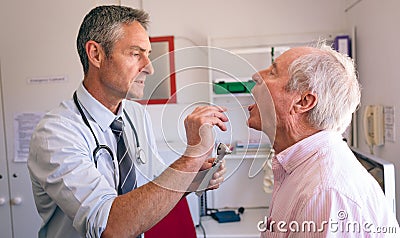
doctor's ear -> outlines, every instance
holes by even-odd
[[[101,45],[98,43],[94,41],[90,40],[91,41],[86,42],[85,47],[89,63],[93,65],[94,67],[99,68],[101,64],[101,62],[105,56],[104,52]]]
[[[317,103],[318,99],[316,94],[311,92],[308,92],[301,94],[294,106],[294,111],[297,113],[301,113],[306,112],[314,108]]]

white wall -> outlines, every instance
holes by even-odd
[[[292,34],[310,32],[336,32],[344,30],[349,33],[356,27],[357,34],[356,45],[358,69],[362,86],[362,98],[360,112],[367,104],[381,104],[395,107],[395,126],[400,124],[400,101],[395,99],[400,89],[399,77],[397,69],[399,65],[400,46],[396,40],[400,38],[400,34],[398,30],[400,2],[396,0],[363,0],[345,13],[345,8],[358,1],[354,0],[331,1],[327,0],[320,1],[310,0],[293,1],[285,0],[278,1],[262,0],[242,1],[238,0],[220,1],[206,0],[199,2],[180,0],[173,0],[165,2],[153,0],[145,0],[142,5],[151,15],[151,25],[149,30],[151,35],[175,35],[176,48],[207,44],[207,37],[235,37]],[[388,142],[383,147],[375,149],[375,154],[394,163],[396,168],[396,189],[398,195],[400,190],[400,167],[399,126],[397,126],[395,133],[397,135],[395,143]],[[184,77],[177,76],[178,89],[194,82],[205,81],[209,78],[205,72],[198,72]],[[208,96],[205,91],[189,93],[184,92],[178,96],[178,102],[187,103],[197,99],[206,100]],[[358,129],[359,147],[364,151],[368,151],[362,131],[361,119],[358,114]],[[150,106],[149,111],[160,119],[160,106]],[[176,136],[172,133],[164,135],[169,139],[175,140]],[[397,208],[400,208],[400,198],[397,197]],[[397,216],[400,220],[400,209],[397,209]],[[155,124],[155,130],[162,130],[159,126]],[[173,110],[179,110],[179,104]]]
[[[344,0],[339,1],[323,0],[302,0],[298,1],[282,0],[278,1],[270,0],[252,0],[248,1],[234,0],[207,0],[201,1],[173,0],[169,1],[145,0],[140,5],[150,13],[151,22],[149,30],[151,36],[170,35],[175,35],[175,45],[177,49],[187,47],[207,45],[207,37],[237,37],[296,34],[320,32],[339,32],[346,29],[344,6]],[[209,101],[207,86],[199,90],[195,90],[189,85],[208,81],[208,72],[204,70],[193,70],[177,74],[178,100],[179,104],[186,104],[196,101]],[[160,106],[150,106],[149,111],[156,118],[160,118]],[[167,134],[165,138],[157,139],[177,140],[176,134]],[[162,130],[159,125],[155,123],[155,130]],[[186,59],[176,59],[177,64]]]
[[[71,97],[74,90],[82,79],[82,71],[75,45],[76,37],[80,23],[87,11],[96,5],[96,0],[76,1],[63,1],[42,0],[40,1],[0,1],[0,50],[2,95],[0,102],[4,115],[0,115],[4,124],[4,132],[0,130],[0,145],[6,145],[5,151],[1,151],[0,155],[1,167],[6,160],[8,173],[4,174],[2,180],[9,182],[9,187],[0,185],[0,192],[1,196],[7,195],[0,211],[0,216],[12,222],[12,238],[34,237],[41,222],[34,203],[31,188],[31,184],[26,163],[14,161],[16,148],[20,149],[15,142],[18,137],[14,127],[14,117],[20,113],[35,112],[45,112],[58,105],[60,101]],[[59,77],[66,77],[65,82],[57,83],[31,84],[27,80],[34,78]],[[10,237],[6,231],[11,228],[8,223],[0,223],[0,230],[6,232],[2,237]],[[7,208],[11,210],[12,219],[3,211]],[[0,172],[4,173],[4,166]]]
[[[216,1],[212,0],[198,1],[176,0],[169,1],[145,0],[142,7],[151,14],[150,35],[166,35],[171,34],[176,37],[176,48],[198,45],[207,45],[207,37],[237,37],[301,33],[310,32],[320,32],[339,31],[345,28],[343,1],[316,0],[304,0],[298,1],[282,0],[278,1],[270,0],[252,0],[248,1],[234,0],[223,0]],[[194,82],[205,81],[209,78],[205,71],[192,74],[185,72],[185,79],[180,78],[177,74],[178,89]],[[178,96],[178,101],[185,102],[195,99],[205,99],[204,91],[197,93],[182,91]]]
[[[381,104],[387,106],[394,106],[395,110],[396,142],[386,142],[385,145],[375,149],[376,155],[394,163],[396,168],[397,213],[397,217],[400,218],[400,199],[399,195],[400,189],[400,149],[399,144],[400,126],[400,101],[397,99],[400,91],[399,75],[400,55],[400,45],[396,42],[400,37],[399,25],[400,19],[400,15],[398,11],[400,8],[400,1],[396,0],[383,0],[379,1],[369,0],[363,0],[356,5],[347,12],[346,17],[348,22],[347,25],[351,27],[356,26],[357,37],[356,41],[357,45],[357,62],[360,80],[363,89],[362,94],[361,107],[358,114],[359,121],[358,129],[359,147],[364,151],[368,151],[362,131],[361,117],[362,111],[366,105],[373,104]]]
[[[180,0],[163,1],[155,0],[108,0],[72,1],[56,3],[48,0],[34,3],[30,1],[1,1],[1,36],[0,57],[2,61],[2,75],[5,82],[4,89],[6,123],[12,123],[12,117],[15,112],[42,110],[42,106],[29,105],[25,103],[6,101],[26,86],[26,80],[33,77],[66,76],[69,82],[60,96],[60,100],[69,97],[82,78],[82,70],[75,47],[75,40],[79,25],[87,11],[94,5],[115,3],[142,8],[150,13],[151,21],[149,32],[151,36],[175,35],[175,49],[194,46],[206,46],[208,37],[238,37],[293,34],[318,32],[334,32],[343,31],[346,27],[344,16],[344,0],[339,1],[323,0],[300,0],[296,1],[284,0],[277,1],[271,0],[253,0],[244,2],[240,0],[206,0],[201,2]],[[183,104],[209,100],[208,89],[208,71],[198,69],[177,73],[177,79],[178,103]],[[48,106],[47,110],[59,103],[56,101],[48,102],[46,93],[40,93],[41,87],[30,86],[28,91],[21,92],[27,98],[33,98],[37,101],[46,102]],[[156,117],[160,116],[159,106],[150,106],[149,111]],[[167,140],[173,140],[177,138],[176,133],[166,133]],[[191,60],[204,62],[207,55],[203,55]],[[177,65],[189,59],[176,58]],[[195,89],[191,85],[204,82]],[[49,85],[58,89],[64,85]],[[8,128],[6,134],[12,134],[12,128]],[[155,125],[155,129],[161,129],[159,125]],[[171,127],[178,126],[172,123]]]

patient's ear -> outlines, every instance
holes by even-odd
[[[294,106],[294,111],[297,113],[303,113],[308,111],[315,107],[315,106],[317,103],[317,95],[314,93],[310,92],[306,92],[299,96]]]
[[[88,58],[89,63],[93,65],[94,67],[99,68],[104,57],[104,52],[100,44],[94,41],[91,40],[86,43],[85,47]]]

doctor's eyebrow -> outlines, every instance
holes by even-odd
[[[134,45],[129,47],[131,48],[129,49],[138,50],[142,52],[146,52],[148,50],[137,45]],[[151,49],[149,49],[149,55],[151,53]]]

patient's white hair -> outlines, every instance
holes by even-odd
[[[301,93],[308,91],[316,93],[318,98],[316,106],[310,111],[308,117],[309,123],[317,129],[324,130],[333,130],[342,133],[346,130],[352,119],[352,114],[358,107],[361,95],[355,67],[353,60],[349,57],[334,50],[322,42],[316,47],[321,51],[316,51],[302,56],[293,61],[288,70],[290,80],[285,90],[292,91],[297,91]]]

